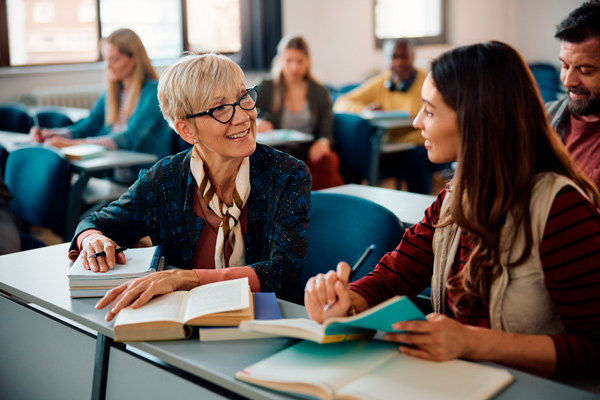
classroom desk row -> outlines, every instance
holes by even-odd
[[[192,398],[214,399],[221,398],[278,399],[290,398],[285,393],[275,392],[238,381],[234,377],[235,372],[283,349],[297,342],[293,339],[279,338],[214,342],[199,342],[197,338],[183,341],[138,343],[125,345],[113,343],[112,323],[104,321],[105,311],[93,308],[98,299],[70,299],[66,274],[71,264],[67,257],[68,243],[0,256],[0,314],[4,318],[0,327],[0,352],[4,361],[0,364],[0,398],[21,399],[41,398],[48,399],[82,398],[103,399],[117,399]],[[498,395],[497,399],[594,399],[596,395],[517,371],[511,370],[517,380]],[[279,301],[283,317],[305,317],[306,313],[303,307],[283,301]]]
[[[398,218],[407,228],[421,221],[424,215],[425,210],[435,201],[435,196],[426,195],[392,189],[354,184],[347,184],[341,186],[320,190],[323,192],[345,194],[363,198],[383,206],[395,214]]]
[[[65,238],[72,236],[78,223],[79,213],[84,203],[84,194],[87,188],[90,201],[103,200],[105,196],[109,200],[114,199],[127,190],[126,186],[99,179],[94,179],[94,185],[89,184],[95,174],[118,167],[126,167],[152,164],[158,160],[157,156],[153,154],[122,150],[109,150],[102,156],[86,160],[68,160],[74,177],[69,190],[65,234]],[[9,153],[21,147],[33,145],[28,135],[0,130],[0,143]]]
[[[114,183],[107,180],[93,178],[95,174],[111,170],[117,167],[128,167],[142,165],[151,165],[157,161],[158,157],[153,154],[122,150],[109,150],[102,156],[86,160],[76,161],[68,160],[75,178],[71,183],[68,199],[67,218],[65,232],[65,238],[70,237],[75,231],[79,218],[79,213],[84,203],[93,204],[102,200],[114,200],[127,190],[126,186]],[[257,136],[258,142],[272,146],[293,145],[307,143],[313,141],[313,135],[291,130],[274,130]],[[0,130],[0,144],[9,152],[23,146],[28,146],[32,144],[28,135]]]

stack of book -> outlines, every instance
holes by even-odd
[[[81,262],[81,258],[78,258],[68,273],[70,295],[72,298],[89,297],[102,297],[110,290],[132,279],[145,276],[153,272],[162,270],[164,266],[164,259],[161,246],[153,246],[153,247],[129,249],[124,252],[126,259],[126,264],[117,264],[111,269],[105,272],[93,272],[84,268]]]

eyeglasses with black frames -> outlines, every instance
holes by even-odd
[[[226,104],[215,107],[203,112],[192,114],[185,117],[187,119],[208,115],[217,121],[223,124],[228,124],[235,114],[235,107],[238,106],[243,110],[247,111],[252,110],[256,107],[256,102],[258,94],[258,86],[254,86],[254,87],[246,89],[246,93],[236,102],[232,104]]]

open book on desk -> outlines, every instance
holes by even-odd
[[[362,110],[359,115],[364,118],[368,120],[385,119],[407,119],[411,118],[409,112],[402,110],[391,110],[387,111],[379,110]]]
[[[238,326],[242,320],[254,319],[253,295],[250,290],[248,278],[233,279],[199,286],[189,291],[178,291],[156,297],[140,308],[134,309],[129,306],[120,311],[115,321],[114,328],[114,340],[120,342],[150,341],[157,340],[175,340],[188,338],[191,332],[190,326]]]
[[[240,330],[239,326],[228,327],[220,326],[199,326],[198,331],[200,341],[216,341],[229,340],[252,339],[276,337],[278,335]],[[254,295],[254,314],[255,320],[273,320],[282,318],[281,314],[275,293],[271,292],[256,292]]]
[[[354,340],[372,337],[377,331],[396,332],[392,327],[394,323],[407,320],[424,320],[425,316],[414,304],[410,299],[404,296],[396,296],[355,316],[331,318],[320,324],[307,318],[300,318],[260,321],[245,321],[240,324],[240,329],[252,331],[292,337],[300,339],[310,340],[319,343],[330,343],[349,340]]]
[[[101,297],[111,289],[120,285],[131,279],[142,277],[154,272],[162,270],[164,266],[164,257],[162,257],[162,246],[155,246],[151,247],[127,249],[124,253],[126,257],[126,264],[117,264],[111,269],[105,272],[93,272],[84,268],[80,258],[77,259],[70,270],[67,274],[69,281],[70,294],[72,298],[83,297]]]
[[[285,349],[236,373],[237,379],[272,389],[312,396],[322,399],[367,399],[372,400],[396,398],[405,399],[436,400],[440,399],[473,400],[487,399],[492,397],[515,379],[507,370],[480,364],[459,360],[440,362],[428,361],[404,355],[397,350],[397,343],[377,341],[360,341],[336,343],[325,345],[304,341]]]

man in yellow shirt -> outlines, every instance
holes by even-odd
[[[421,88],[428,73],[414,67],[414,49],[412,43],[406,39],[386,40],[382,48],[389,66],[389,70],[369,79],[355,89],[338,98],[333,107],[334,112],[358,114],[364,110],[376,110],[391,111],[398,110],[407,111],[413,119],[422,107]],[[409,143],[416,144],[416,148],[398,153],[388,154],[382,157],[381,165],[384,175],[394,175],[400,180],[406,180],[409,191],[428,194],[431,192],[433,166],[428,159],[426,150],[423,146],[424,140],[420,131],[411,127],[391,129],[383,141]]]

